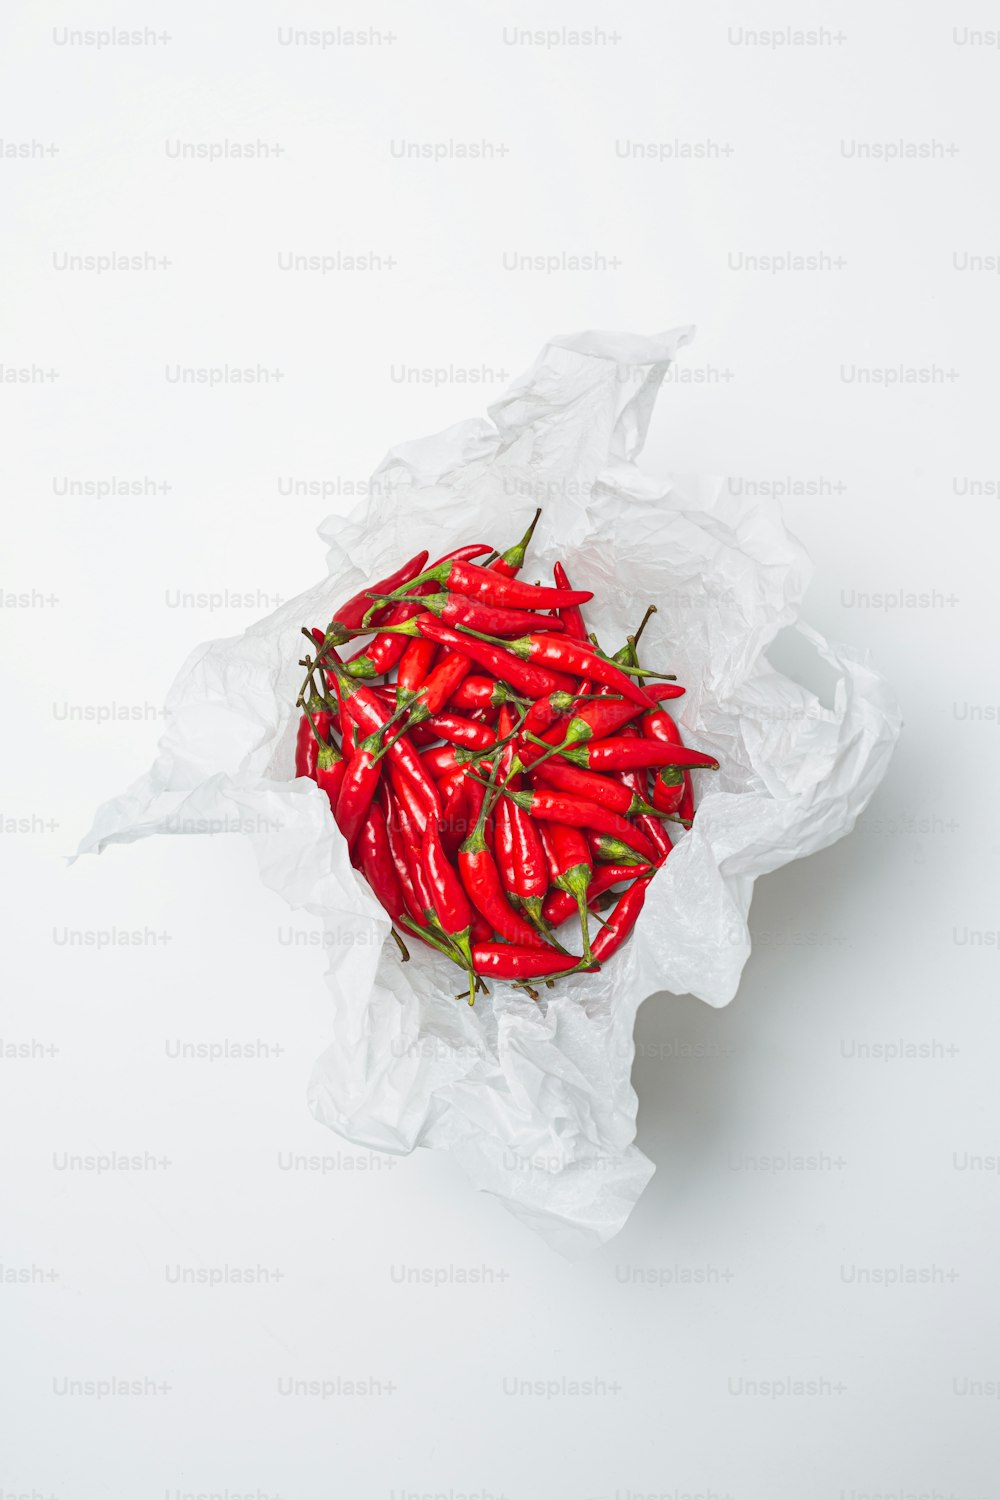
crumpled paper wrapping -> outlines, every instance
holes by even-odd
[[[655,1167],[634,1145],[637,1100],[630,1082],[636,1009],[653,992],[691,993],[716,1007],[732,999],[750,949],[747,916],[755,877],[828,845],[850,831],[886,769],[901,722],[892,694],[864,655],[800,628],[839,677],[832,710],[772,668],[762,653],[781,627],[794,624],[810,569],[772,502],[735,499],[716,483],[695,501],[635,468],[661,382],[691,329],[651,337],[591,332],[553,340],[484,418],[391,449],[373,478],[370,498],[346,520],[334,516],[319,529],[328,546],[328,577],[234,639],[206,643],[191,655],[169,693],[167,726],[155,764],[127,793],[101,808],[80,852],[224,820],[249,829],[264,882],[327,928],[333,1042],[316,1063],[308,1094],[315,1117],[357,1145],[402,1154],[420,1146],[451,1149],[477,1188],[492,1193],[559,1252],[575,1258],[620,1230]],[[411,963],[400,965],[386,916],[350,863],[323,796],[311,781],[292,779],[302,623],[326,623],[338,603],[424,546],[435,556],[474,538],[505,547],[524,529],[537,503],[545,506],[524,577],[544,577],[563,558],[574,585],[595,591],[587,618],[609,649],[616,649],[650,601],[659,605],[643,640],[647,662],[677,674],[688,694],[672,706],[689,740],[719,758],[719,773],[695,772],[699,815],[652,884],[633,939],[602,972],[560,985],[537,1004],[503,983],[472,1008],[455,998],[456,978],[447,962],[413,942]]]

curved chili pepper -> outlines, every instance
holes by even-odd
[[[433,895],[433,904],[428,911],[428,920],[432,916],[466,961],[469,969],[469,1004],[474,1004],[475,991],[470,940],[472,917],[472,909],[462,883],[447,857],[435,818],[430,818],[424,836],[422,855],[425,872]]]
[[[403,704],[407,695],[415,693],[424,683],[432,667],[439,649],[435,643],[417,637],[409,640],[399,664],[396,689],[397,707]]]
[[[682,745],[669,745],[639,737],[631,738],[621,736],[568,747],[559,753],[574,764],[593,771],[620,770],[667,766],[694,768],[718,769],[719,762],[711,756]]]
[[[324,700],[315,694],[306,702],[297,730],[295,756],[295,776],[315,779],[315,775],[320,745],[326,742],[332,723],[332,714],[324,707]]]
[[[523,565],[526,554],[542,511],[539,507],[534,517],[520,541],[498,556],[494,562],[489,565],[490,569],[504,576],[513,577]]]
[[[563,975],[580,967],[580,960],[571,955],[562,958],[550,948],[544,949],[485,943],[476,945],[472,950],[472,961],[476,973],[486,978],[505,980],[539,979]]]
[[[389,850],[401,889],[406,909],[411,919],[419,928],[426,925],[422,903],[416,888],[407,849],[407,837],[402,820],[399,814],[395,791],[383,781],[382,796],[385,802],[387,839]],[[390,783],[392,779],[392,768],[390,764]]]
[[[548,824],[555,871],[555,884],[573,898],[579,912],[583,950],[583,960],[589,962],[592,953],[587,912],[588,906],[588,892],[593,871],[593,862],[586,839],[579,828],[557,822]]]
[[[416,824],[419,835],[418,841],[422,840],[429,814],[429,810],[419,788],[406,774],[398,762],[388,758],[386,763],[389,777],[397,802],[404,805],[411,820]]]
[[[454,859],[460,846],[469,832],[468,791],[468,777],[462,776],[456,780],[444,802],[444,810],[440,826],[440,835],[442,844],[449,860]]]
[[[440,713],[432,716],[427,722],[427,727],[436,732],[438,736],[452,744],[475,750],[488,749],[496,742],[496,734],[486,726],[453,713]]]
[[[462,561],[470,561],[492,551],[488,543],[466,544],[457,548],[438,559],[431,567],[438,567],[443,563],[455,560]]]
[[[658,811],[668,814],[678,813],[684,796],[684,772],[679,768],[670,766],[660,769],[653,780],[653,802]]]
[[[503,890],[496,861],[488,845],[485,828],[490,805],[484,794],[474,826],[458,852],[458,866],[464,887],[473,904],[494,931],[509,942],[532,948],[547,947],[543,939],[513,908]]]
[[[693,784],[689,773],[684,772],[684,790],[678,809],[678,816],[681,822],[689,827],[693,821],[695,809]]]
[[[488,568],[483,568],[472,562],[452,561],[427,570],[408,581],[407,592],[427,581],[438,582],[449,593],[459,593],[482,603],[507,608],[538,610],[563,607],[588,602],[593,596],[591,591],[567,591],[528,584]],[[393,602],[404,595],[402,590],[374,590]],[[372,609],[372,613],[384,604],[380,600]]]
[[[510,609],[484,605],[460,595],[439,593],[421,596],[422,607],[453,628],[466,627],[497,637],[517,636],[543,627],[563,629],[562,622],[545,618],[531,611]]]
[[[598,897],[616,885],[634,880],[640,870],[651,872],[652,867],[604,865],[593,871],[587,890],[587,900],[588,910],[596,910]],[[557,889],[550,892],[543,907],[543,914],[552,927],[557,927],[578,913],[578,903],[576,898],[566,890]]]
[[[653,800],[656,807],[664,812],[678,812],[683,799],[685,781],[682,773],[676,766],[662,768],[653,781]],[[653,739],[665,744],[678,745],[683,744],[678,726],[667,710],[659,709],[643,717],[642,729],[647,738]]]
[[[646,836],[620,815],[587,799],[560,792],[540,790],[512,792],[502,787],[502,795],[516,802],[534,817],[606,834],[620,841],[635,852],[644,855],[650,862],[655,860],[655,848]]]
[[[365,822],[381,778],[382,764],[376,758],[379,749],[380,735],[374,734],[367,737],[357,747],[344,775],[334,814],[337,824],[349,846],[353,845]]]
[[[583,642],[588,641],[588,634],[581,610],[578,605],[568,605],[558,610],[557,618],[561,620],[567,635],[573,639]],[[571,585],[563,564],[557,561],[552,569],[556,586],[566,591],[571,591]]]
[[[539,698],[559,689],[570,690],[576,685],[563,675],[535,667],[522,661],[500,645],[480,641],[473,636],[454,631],[431,615],[418,616],[412,624],[420,629],[420,634],[466,656],[471,661],[484,666],[530,698]]]
[[[326,634],[331,645],[339,645],[361,626],[366,613],[370,613],[373,621],[384,618],[387,611],[380,606],[373,612],[368,590],[388,595],[413,582],[424,566],[429,554],[425,549],[394,573],[374,586],[370,585],[349,600],[336,611]]]
[[[520,701],[503,682],[491,676],[469,674],[454,691],[449,701],[449,707],[461,711],[470,711],[499,708],[505,703],[516,703]],[[423,641],[424,645],[431,644]]]
[[[338,748],[332,743],[319,748],[315,779],[320,789],[326,792],[332,811],[334,811],[346,771],[347,761]]]
[[[384,622],[380,631],[371,642],[344,663],[347,670],[353,676],[366,680],[373,679],[385,675],[398,665],[406,651],[408,643],[406,637],[396,632],[396,627],[412,619],[426,607],[425,599],[405,600],[394,607]]]
[[[650,878],[646,876],[639,879],[622,894],[609,917],[594,941],[593,952],[598,962],[604,962],[618,950],[632,932],[645,900]]]
[[[652,709],[656,704],[648,693],[612,662],[597,654],[592,647],[566,637],[540,633],[532,633],[499,643],[521,660],[549,670],[582,676],[601,683],[642,707]]]
[[[361,870],[377,898],[395,923],[400,924],[406,911],[402,887],[390,852],[386,818],[378,802],[373,802],[358,836],[358,851]]]
[[[349,705],[350,715],[369,735],[387,728],[382,703],[375,692],[350,678],[342,666],[335,663],[333,669],[338,680],[345,707]],[[442,810],[440,798],[433,781],[425,770],[415,749],[405,734],[387,740],[380,754],[387,754],[401,766],[408,776],[421,790],[431,812],[439,817]]]
[[[528,774],[536,776],[549,786],[587,798],[627,817],[632,817],[639,814],[654,815],[656,808],[634,790],[611,778],[580,769],[572,765],[565,765],[555,760],[549,760]]]

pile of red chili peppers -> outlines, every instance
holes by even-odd
[[[672,850],[666,826],[689,827],[695,811],[690,769],[718,767],[714,758],[687,747],[663,703],[684,693],[668,674],[641,668],[636,645],[650,615],[612,658],[588,632],[580,609],[593,595],[573,588],[561,563],[550,588],[518,579],[540,511],[521,541],[499,555],[483,543],[462,547],[428,567],[425,551],[339,608],[326,630],[303,629],[308,642],[296,752],[296,775],[311,777],[325,792],[352,859],[389,915],[404,962],[409,955],[397,928],[433,947],[467,972],[470,1005],[486,979],[514,981],[537,998],[533,984],[598,969],[627,940],[641,911],[650,880]],[[582,952],[568,951],[562,925],[575,916],[579,921]],[[342,648],[366,638],[349,656]]]

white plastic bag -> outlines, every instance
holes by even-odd
[[[168,696],[168,723],[154,767],[128,793],[102,807],[80,851],[229,818],[250,829],[264,882],[328,928],[333,1041],[315,1067],[309,1095],[315,1116],[355,1144],[398,1153],[422,1146],[451,1149],[478,1188],[493,1193],[560,1252],[576,1257],[619,1231],[654,1169],[634,1145],[636,1101],[630,1080],[635,1014],[644,997],[660,991],[689,992],[718,1007],[732,999],[750,948],[746,919],[755,877],[833,842],[850,830],[885,771],[900,724],[892,694],[864,657],[801,628],[839,677],[833,710],[771,668],[762,652],[782,626],[793,624],[808,577],[808,562],[771,502],[746,503],[720,491],[695,505],[634,467],[663,376],[690,329],[652,338],[590,333],[555,340],[483,419],[392,449],[373,478],[372,497],[348,519],[332,518],[320,530],[329,547],[329,577],[235,639],[206,643],[190,657]],[[719,773],[696,773],[698,816],[652,884],[632,941],[600,972],[559,985],[538,1004],[503,983],[472,1008],[456,1000],[451,966],[415,943],[411,963],[400,965],[385,913],[350,864],[322,791],[292,776],[302,624],[324,624],[343,600],[425,546],[436,556],[472,539],[505,546],[522,531],[537,502],[544,505],[526,576],[542,578],[561,557],[575,586],[595,591],[586,615],[603,642],[616,649],[651,601],[659,606],[643,641],[647,660],[678,675],[688,694],[671,706],[690,739],[719,758]]]

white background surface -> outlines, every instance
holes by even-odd
[[[0,77],[3,303],[0,363],[36,378],[0,386],[6,530],[2,581],[7,713],[2,805],[6,980],[0,998],[3,1227],[0,1491],[85,1500],[209,1491],[298,1499],[407,1500],[414,1494],[537,1500],[935,1496],[982,1500],[997,1494],[997,798],[997,272],[962,268],[997,253],[998,47],[971,43],[998,20],[989,6],[696,7],[422,6],[62,5],[8,5]],[[568,1267],[438,1157],[368,1158],[311,1122],[304,1103],[308,1070],[328,1039],[323,953],[259,880],[240,839],[160,839],[65,868],[96,804],[119,791],[150,761],[171,676],[199,640],[235,633],[323,573],[318,521],[348,509],[387,445],[481,413],[551,334],[598,326],[647,332],[691,321],[700,331],[659,401],[645,466],[791,487],[785,511],[817,564],[806,616],[830,637],[868,645],[899,691],[908,724],[887,780],[852,838],[759,884],[751,919],[756,945],[737,1001],[721,1013],[672,995],[646,1002],[638,1024],[639,1143],[659,1168],[623,1234],[592,1260]],[[184,388],[166,378],[175,365],[280,369],[267,385]],[[175,142],[268,142],[267,160],[172,160]],[[170,265],[104,274],[58,269],[64,255],[145,254]],[[378,271],[282,272],[279,255],[382,256]],[[401,143],[490,142],[490,160],[398,160]],[[279,29],[374,28],[370,46],[279,45]],[[511,45],[509,28],[601,27],[598,45]],[[63,34],[115,25],[170,38],[137,46],[61,45]],[[603,256],[598,271],[506,270],[504,256]],[[176,1060],[176,1043],[262,1043],[253,1060]],[[142,1172],[64,1171],[64,1152],[140,1155]],[[283,1395],[284,1382],[369,1380],[380,1395]],[[179,1270],[265,1269],[257,1285],[178,1285]],[[821,270],[748,271],[743,256],[821,256]],[[747,32],[822,26],[819,43],[749,45]],[[139,1381],[137,1395],[64,1395],[65,1381]],[[140,496],[63,493],[67,482],[147,481]],[[917,159],[865,159],[855,144],[929,145]],[[510,1395],[534,1382],[595,1382],[596,1394]],[[906,384],[860,383],[858,371],[918,371]],[[289,1152],[326,1158],[327,1171],[284,1171]],[[402,367],[449,368],[441,384],[399,379]],[[327,497],[280,494],[290,478],[319,481]],[[98,943],[138,930],[139,946]]]

